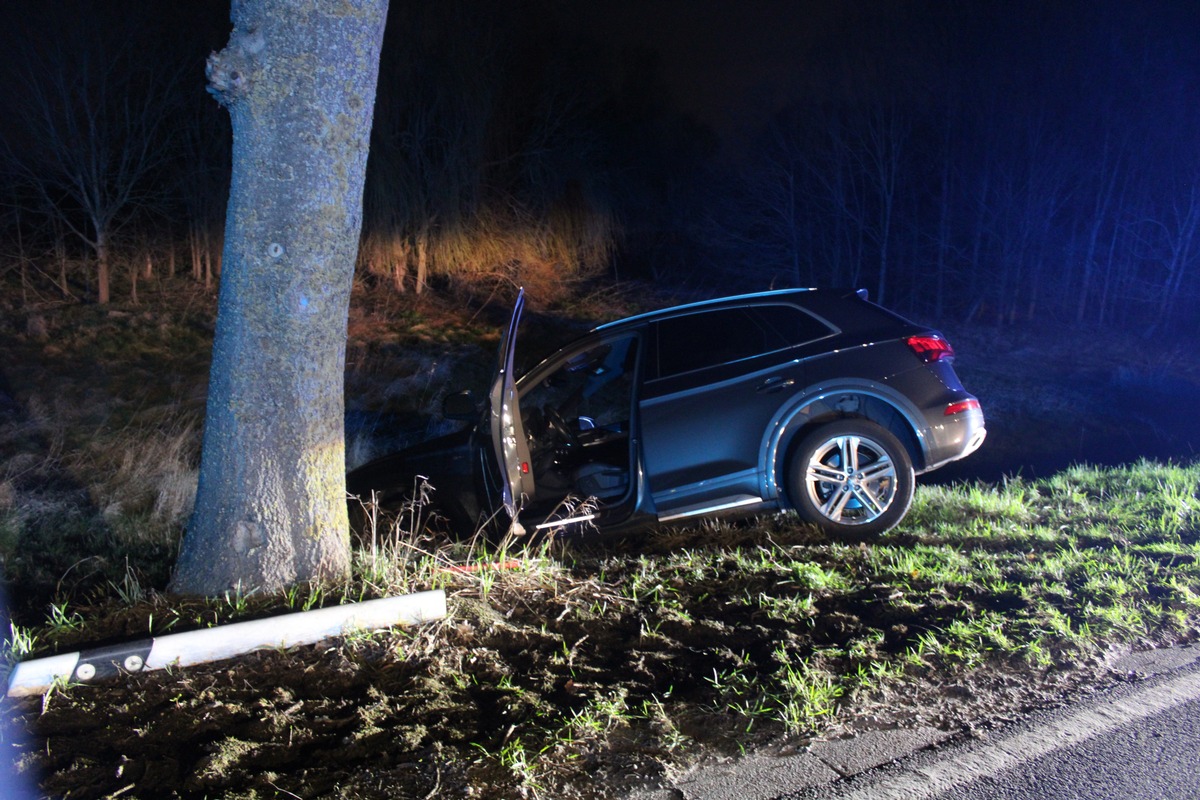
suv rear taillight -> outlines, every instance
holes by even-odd
[[[977,398],[970,398],[969,399],[955,402],[948,404],[944,411],[944,416],[950,416],[972,410],[981,410],[981,406]]]
[[[927,363],[952,359],[954,355],[954,351],[951,345],[942,336],[935,334],[920,335],[908,337],[905,342],[915,354]]]

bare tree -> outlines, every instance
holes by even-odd
[[[864,122],[858,127],[852,158],[861,174],[870,202],[875,211],[873,218],[864,228],[876,245],[878,260],[876,300],[881,303],[885,302],[889,284],[889,270],[901,166],[908,134],[908,125],[893,105],[874,104],[866,114]]]
[[[233,173],[198,493],[171,585],[180,593],[218,593],[236,585],[255,590],[274,590],[297,581],[343,577],[350,568],[345,486],[343,381],[348,307],[361,225],[363,186],[387,0],[347,0],[336,5],[295,0],[233,0],[231,16],[234,26],[227,47],[208,59],[209,89],[230,112],[233,129]]]
[[[19,82],[21,101],[14,106],[24,135],[21,142],[5,141],[4,154],[24,183],[41,197],[41,205],[90,249],[96,261],[97,298],[101,304],[110,301],[111,249],[115,233],[137,213],[162,198],[161,186],[151,178],[170,156],[169,120],[173,109],[178,73],[168,61],[147,58],[135,39],[97,35],[96,30],[76,30],[47,47],[35,48],[28,37],[17,37],[25,43]]]
[[[211,288],[215,273],[219,273],[224,214],[229,193],[230,150],[228,121],[219,109],[197,104],[181,117],[180,150],[182,157],[177,175],[180,198],[187,213],[188,225],[186,236],[193,279],[204,284],[206,290]]]

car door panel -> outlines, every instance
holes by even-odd
[[[663,320],[647,327],[647,367],[640,403],[650,487],[661,515],[671,515],[681,509],[703,508],[704,504],[750,503],[761,500],[761,453],[772,419],[804,382],[803,357],[811,352],[812,344],[832,334],[830,325],[797,307],[782,303],[711,310]]]
[[[770,421],[802,382],[803,366],[790,361],[717,383],[707,383],[703,374],[693,375],[696,385],[689,389],[643,399],[641,409],[645,457],[653,500],[662,515],[686,506],[735,497],[759,498],[761,445]],[[767,380],[776,391],[759,391]]]
[[[522,288],[518,294],[510,322],[501,339],[497,368],[490,393],[490,432],[500,474],[504,507],[511,518],[515,518],[526,499],[535,495],[534,479],[530,465],[530,455],[519,406],[515,376],[515,355],[517,331],[524,305],[524,292]]]

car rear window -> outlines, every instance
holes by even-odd
[[[655,377],[663,378],[790,348],[827,335],[830,331],[827,325],[795,306],[777,304],[705,311],[667,319],[657,323],[657,359],[651,370]]]

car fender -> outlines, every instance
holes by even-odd
[[[810,387],[795,395],[778,410],[767,429],[760,450],[761,497],[784,505],[784,500],[780,496],[779,482],[783,459],[787,456],[789,447],[799,433],[820,417],[814,417],[811,412],[821,404],[843,395],[851,394],[871,398],[889,406],[903,419],[919,449],[919,460],[921,464],[928,460],[930,433],[919,409],[901,393],[884,384],[874,381],[850,378],[826,382]],[[869,416],[846,411],[846,416]]]

